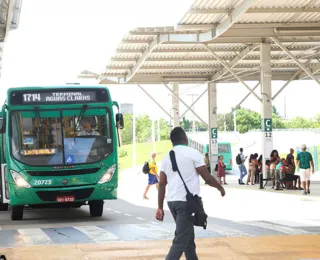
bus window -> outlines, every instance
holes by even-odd
[[[112,128],[110,113],[109,109],[86,109],[86,110],[83,116],[79,116],[80,112],[79,110],[73,111],[63,111],[63,125],[65,130],[64,135],[64,146],[65,160],[66,164],[91,163],[97,162],[102,160],[112,153],[113,149]]]
[[[48,112],[21,111],[23,112],[13,112],[11,115],[12,126],[11,131],[11,136],[12,154],[14,158],[28,165],[49,165],[52,160],[57,164],[62,164],[62,140],[57,135],[61,129],[61,124],[59,120],[60,111]]]
[[[219,153],[230,153],[231,151],[231,149],[230,144],[218,144],[218,147]]]

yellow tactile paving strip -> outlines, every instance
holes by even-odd
[[[251,238],[247,237],[200,239],[197,240],[197,251],[200,260],[211,260],[215,259],[228,260],[239,260],[273,259],[282,260],[320,259],[320,235],[300,235],[298,236],[268,236]],[[39,246],[15,248],[0,248],[0,254],[5,254],[8,260],[22,260],[26,259],[35,260],[56,260],[60,259],[77,260],[87,259],[104,260],[163,260],[171,244],[171,241],[137,241],[133,242],[119,242],[107,244],[89,244],[69,245]]]

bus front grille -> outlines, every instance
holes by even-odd
[[[90,197],[94,189],[95,188],[85,188],[87,189],[83,189],[64,191],[37,191],[36,193],[41,200],[44,201],[56,201],[57,197],[62,196],[74,196],[75,198],[75,200],[84,200]]]
[[[99,168],[91,168],[89,169],[83,169],[69,170],[51,171],[27,171],[27,173],[31,176],[70,176],[75,175],[90,174],[98,172],[101,169]]]

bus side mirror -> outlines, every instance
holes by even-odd
[[[125,128],[124,127],[124,123],[123,114],[121,113],[117,113],[116,116],[116,123],[117,127],[119,127],[121,129]]]

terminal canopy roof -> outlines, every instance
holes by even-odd
[[[118,46],[115,54],[111,58],[104,73],[99,76],[102,84],[109,83],[166,83],[170,82],[191,83],[211,81],[222,82],[235,82],[235,74],[243,80],[260,80],[260,44],[264,42],[271,44],[272,80],[289,80],[317,78],[320,70],[320,0],[196,0],[177,25],[173,27],[136,28],[127,33]]]

